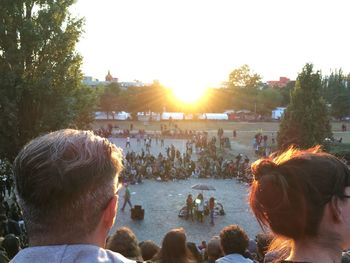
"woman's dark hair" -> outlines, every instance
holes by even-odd
[[[15,255],[19,252],[20,248],[20,242],[18,237],[17,237],[13,234],[9,234],[7,235],[6,235],[2,243],[2,246],[5,250],[9,258],[10,259],[14,258]]]
[[[318,234],[318,230],[324,210],[325,204],[329,202],[334,195],[342,200],[344,193],[345,187],[350,185],[350,175],[349,168],[341,161],[332,155],[320,151],[320,147],[319,146],[306,150],[300,150],[292,148],[277,156],[259,160],[252,164],[251,168],[254,178],[250,194],[250,205],[257,219],[262,226],[267,226],[277,235],[293,240],[297,240],[306,237],[314,237]]]
[[[186,245],[186,237],[184,229],[180,228],[176,229],[172,229],[165,235],[162,243],[162,247],[159,253],[155,256],[154,261],[161,263],[182,263],[195,262],[192,258],[191,254]]]
[[[187,242],[186,247],[187,245],[187,247],[191,253],[193,257],[196,261],[197,263],[201,263],[203,262],[203,258],[197,247],[195,243],[191,242]]]
[[[146,260],[151,260],[160,250],[160,248],[156,243],[151,240],[146,240],[139,243],[139,246],[141,250],[143,260],[148,261]]]
[[[121,227],[110,237],[109,238],[107,242],[107,249],[117,252],[121,254],[125,257],[129,259],[139,260],[143,260],[142,259],[141,251],[138,244],[138,241],[135,235],[132,230],[126,227]]]

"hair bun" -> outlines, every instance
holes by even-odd
[[[278,167],[275,163],[270,160],[266,159],[261,159],[253,163],[251,168],[254,179],[254,180],[258,181],[261,180],[262,177],[268,174],[275,173]]]

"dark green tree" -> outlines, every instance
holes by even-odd
[[[331,105],[331,115],[335,118],[340,120],[344,117],[350,115],[350,87],[349,83],[350,79],[348,74],[347,77],[340,68],[339,70],[334,70],[330,75],[325,77],[322,82],[322,94],[325,99],[327,103]]]
[[[110,84],[103,88],[103,90],[100,96],[100,110],[106,113],[107,114],[107,118],[108,120],[110,115],[114,120],[114,113],[117,113],[123,110],[124,106],[125,106],[123,101],[120,96],[121,94],[121,90],[118,83],[110,83]]]
[[[284,149],[293,144],[301,148],[307,148],[319,144],[323,144],[325,138],[332,136],[328,110],[325,102],[321,96],[321,74],[319,71],[313,72],[313,64],[306,64],[297,79],[295,88],[292,93],[290,103],[283,116],[277,138],[278,144],[280,149]]]
[[[276,107],[281,106],[282,100],[282,96],[279,90],[272,88],[266,88],[258,91],[256,103],[257,107],[256,112],[262,115],[268,116],[271,116],[271,113]]]
[[[343,91],[345,92],[338,93],[333,99],[331,105],[331,112],[332,116],[339,120],[341,120],[345,117],[350,115],[350,94],[349,90],[348,92]]]
[[[81,84],[82,76],[80,69],[82,58],[75,52],[75,47],[82,32],[83,20],[70,16],[69,9],[75,0],[2,0],[0,7],[0,131],[0,159],[5,157],[12,159],[26,142],[41,133],[70,126],[83,127],[91,120],[91,114],[89,108],[93,109],[94,100]],[[87,93],[88,98],[81,98]]]

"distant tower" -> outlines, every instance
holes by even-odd
[[[106,75],[105,80],[106,81],[112,82],[113,80],[113,78],[111,74],[110,75],[110,70],[108,70],[108,74]]]

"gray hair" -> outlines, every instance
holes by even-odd
[[[223,253],[221,247],[220,241],[220,237],[218,236],[213,236],[210,240],[207,245],[207,253],[209,258],[214,259],[212,258],[217,259],[223,256]]]
[[[17,197],[22,210],[29,237],[39,240],[46,240],[51,237],[55,238],[59,237],[67,241],[85,237],[95,229],[102,215],[102,212],[115,193],[118,180],[117,175],[122,171],[122,154],[120,149],[106,139],[96,136],[92,132],[69,129],[54,132],[38,137],[27,144],[20,152],[14,162],[14,175]]]

